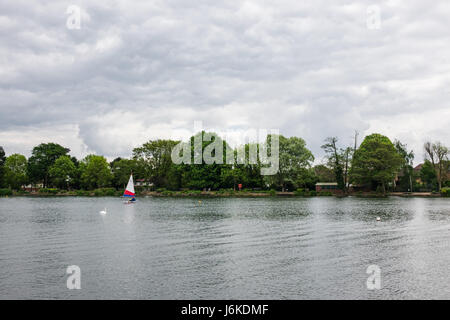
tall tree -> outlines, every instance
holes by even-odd
[[[28,161],[28,174],[31,181],[35,183],[42,182],[44,187],[48,187],[50,182],[49,169],[55,162],[59,157],[66,155],[70,152],[70,149],[64,147],[58,144],[54,143],[43,143],[33,148],[31,156]]]
[[[427,189],[435,190],[438,184],[437,179],[436,170],[432,163],[427,159],[426,159],[420,170],[420,179]]]
[[[333,170],[328,167],[328,166],[321,164],[314,166],[314,173],[316,177],[317,182],[336,182],[336,176]]]
[[[179,166],[181,174],[181,183],[182,187],[199,190],[204,189],[209,189],[216,190],[222,186],[223,177],[222,170],[226,170],[226,166],[225,164],[227,147],[226,142],[219,137],[214,133],[202,131],[191,137],[190,140],[191,164],[183,164]],[[219,161],[219,154],[215,155],[216,149],[210,149],[214,146],[217,146],[222,149],[216,151],[223,151],[222,156]],[[217,155],[217,162],[210,163],[206,162],[205,157],[215,158]],[[201,141],[201,144],[197,150],[195,146],[195,141]]]
[[[51,178],[53,184],[60,188],[64,188],[69,189],[71,185],[76,177],[76,173],[77,169],[70,156],[60,156],[55,162],[49,169],[49,175]]]
[[[395,140],[394,145],[397,151],[401,157],[402,158],[401,171],[403,173],[403,177],[407,179],[406,181],[409,185],[409,189],[412,193],[413,189],[413,182],[412,184],[414,170],[413,167],[414,156],[414,152],[412,150],[408,152],[407,146],[406,144],[402,144],[399,140]],[[400,183],[404,185],[404,180],[400,179]]]
[[[448,161],[449,149],[440,142],[433,143],[429,142],[424,143],[424,148],[432,164],[436,171],[439,191],[442,189],[442,185],[445,181],[447,177],[447,165]]]
[[[171,154],[172,150],[178,143],[178,141],[168,140],[162,140],[151,140],[145,143],[140,147],[133,149],[133,159],[137,161],[136,166],[141,177],[152,181],[156,187],[161,187],[166,186],[169,180],[170,180],[169,173],[173,173],[173,168],[174,164],[172,163]]]
[[[268,176],[269,181],[274,182],[284,191],[288,185],[298,186],[296,182],[299,178],[300,174],[304,173],[303,169],[310,169],[311,165],[314,160],[314,157],[310,150],[306,148],[306,143],[302,138],[294,137],[287,138],[279,134],[279,171],[273,176]],[[267,139],[269,145],[270,143],[271,135],[269,135]]]
[[[81,180],[82,186],[86,189],[91,190],[96,188],[100,188],[109,186],[112,179],[112,174],[109,165],[107,161],[103,156],[93,155],[88,155],[82,160],[80,164],[81,176]]]
[[[6,183],[4,179],[4,166],[6,159],[5,152],[2,146],[0,146],[0,188],[3,187]]]
[[[381,186],[383,193],[385,193],[387,184],[393,181],[402,163],[402,159],[389,138],[380,134],[373,134],[366,137],[360,146],[356,151],[352,163],[352,176],[356,183],[374,186]]]
[[[139,178],[139,172],[137,176],[136,173],[137,161],[133,159],[127,159],[117,158],[111,162],[110,165],[112,172],[113,176],[112,185],[117,189],[124,189],[129,179],[131,173],[134,173],[134,178]]]
[[[337,183],[340,190],[345,190],[344,167],[344,161],[345,157],[339,149],[337,145],[338,139],[337,137],[330,137],[325,140],[326,143],[320,147],[325,151],[326,155],[327,153],[328,162],[330,166],[333,170],[335,175],[335,179]]]
[[[9,187],[13,189],[18,190],[27,183],[27,161],[26,157],[20,154],[11,154],[6,160],[4,165],[5,169],[5,176],[6,182]]]
[[[250,160],[251,149],[256,150],[257,154],[259,151],[260,145],[257,143],[248,143],[233,150],[224,150],[227,152],[233,152],[234,159],[242,158],[239,162],[232,165],[228,164],[224,164],[221,169],[221,188],[231,188],[236,189],[237,185],[241,183],[244,188],[255,188],[260,189],[264,187],[264,179],[262,174],[261,176],[261,163],[260,159],[254,159]]]
[[[353,155],[354,151],[351,147],[344,148],[340,148],[337,146],[338,138],[336,137],[330,137],[325,140],[326,143],[320,147],[325,151],[328,160],[328,164],[334,172],[335,176],[335,180],[338,184],[338,188],[346,193],[348,192],[349,182],[349,175],[351,159]],[[355,146],[356,142],[357,133],[355,133]]]

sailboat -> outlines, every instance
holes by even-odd
[[[134,187],[134,183],[132,174],[131,174],[126,188],[123,195],[124,198],[130,198],[124,203],[132,203],[136,202],[136,197]]]

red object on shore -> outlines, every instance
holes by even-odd
[[[242,189],[242,184],[238,184],[239,191],[240,190]]]

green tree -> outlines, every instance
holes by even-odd
[[[301,187],[305,189],[310,189],[314,190],[315,188],[315,184],[318,182],[316,177],[314,168],[301,168],[298,173],[297,176],[296,183],[296,187]]]
[[[110,164],[113,176],[112,182],[113,186],[117,189],[124,189],[129,179],[131,173],[134,173],[135,178],[139,178],[139,175],[136,174],[137,161],[133,159],[129,159],[115,158]]]
[[[438,183],[436,171],[434,165],[429,160],[425,160],[425,161],[421,168],[420,173],[420,179],[427,189],[434,190],[436,190]]]
[[[333,170],[335,175],[335,181],[337,182],[339,190],[345,190],[344,167],[344,161],[345,157],[343,153],[339,149],[337,145],[338,139],[337,137],[330,137],[325,140],[326,143],[320,147],[325,151],[327,156],[329,165]]]
[[[314,169],[314,173],[316,177],[317,182],[336,182],[336,176],[334,171],[325,165],[321,164],[320,165],[316,165],[313,169]]]
[[[50,185],[50,179],[49,172],[50,168],[55,162],[59,157],[66,155],[70,152],[70,149],[62,147],[61,145],[54,143],[43,143],[33,148],[32,152],[32,156],[28,159],[28,174],[31,181],[35,183],[42,182],[45,188]]]
[[[448,157],[450,150],[440,142],[432,143],[426,142],[424,146],[426,153],[430,159],[431,162],[436,171],[437,180],[438,184],[438,192],[442,187],[443,183],[447,180],[447,169]]]
[[[55,162],[49,169],[49,175],[53,184],[59,188],[65,188],[69,189],[70,186],[73,182],[76,177],[77,169],[75,165],[69,156],[60,156]]]
[[[107,161],[103,156],[93,155],[88,155],[82,160],[80,164],[81,176],[81,183],[84,189],[91,190],[97,188],[108,187],[112,179],[112,174],[109,165]]]
[[[413,182],[414,168],[413,170],[414,153],[412,150],[410,151],[407,150],[407,145],[400,142],[401,141],[395,140],[394,145],[399,155],[401,156],[402,160],[401,168],[400,169],[401,175],[399,179],[399,185],[405,189],[409,189],[409,191],[413,192]]]
[[[75,167],[75,171],[72,177],[71,181],[70,186],[75,189],[81,189],[81,175],[80,162],[76,157],[72,156],[71,159],[71,160]]]
[[[373,134],[366,137],[363,142],[354,154],[352,165],[352,177],[356,183],[378,188],[380,187],[385,194],[387,185],[394,180],[395,176],[402,164],[402,159],[389,138],[380,134]]]
[[[222,169],[226,167],[226,156],[227,148],[230,149],[224,141],[214,133],[210,133],[203,131],[191,137],[190,140],[191,164],[181,164],[179,171],[182,174],[181,179],[181,186],[187,188],[197,190],[207,189],[218,190],[222,185]],[[213,143],[216,145],[221,145],[223,148],[223,152],[221,160],[222,163],[215,163],[207,164],[204,159],[209,148]],[[200,163],[196,163],[195,158],[196,153],[194,141],[200,141],[201,140],[202,156]],[[216,157],[215,150],[211,155],[212,157]],[[212,137],[209,141],[208,137]]]
[[[25,156],[18,154],[11,154],[6,160],[4,165],[5,169],[5,176],[6,182],[9,187],[13,189],[18,190],[27,183],[27,160]]]
[[[309,169],[314,159],[314,157],[310,150],[307,149],[305,141],[301,138],[297,137],[293,137],[287,138],[279,134],[279,171],[273,176],[268,176],[267,178],[270,183],[275,185],[285,191],[286,187],[297,187],[296,181],[298,181],[300,175],[305,168]],[[267,136],[267,144],[271,145],[272,136]]]
[[[237,164],[236,166],[240,171],[238,177],[242,177],[243,181],[239,182],[237,179],[238,183],[242,183],[245,188],[264,188],[265,184],[264,183],[264,177],[261,173],[261,160],[257,156],[256,163],[251,163],[248,161],[242,165]],[[250,149],[253,148],[258,154],[260,150],[260,145],[256,143],[249,143],[244,145],[245,152],[246,156],[246,159],[250,160]]]
[[[227,152],[232,152],[234,156],[235,162],[233,165],[227,164],[222,165],[221,170],[221,188],[232,188],[236,190],[238,184],[242,184],[243,188],[258,189],[264,188],[264,178],[261,174],[261,164],[260,159],[253,159],[250,162],[250,149],[255,150],[257,155],[260,147],[258,143],[248,143],[233,150],[228,146],[229,150],[225,150],[225,158]],[[241,156],[245,156],[239,162],[235,161]]]
[[[133,149],[133,158],[136,162],[136,169],[139,173],[140,177],[152,181],[156,187],[166,187],[170,184],[172,184],[178,179],[172,175],[178,175],[177,171],[172,162],[171,156],[172,150],[178,143],[178,141],[168,140],[159,140],[149,141],[145,143],[140,147]]]
[[[5,152],[2,146],[0,146],[0,188],[1,188],[6,185],[5,179],[4,176],[4,166],[6,159]]]
[[[352,157],[354,153],[354,149],[349,147],[343,148],[339,148],[337,144],[339,138],[335,137],[330,137],[325,140],[326,143],[320,147],[325,151],[327,158],[328,162],[328,166],[332,169],[335,175],[334,181],[336,181],[338,185],[338,188],[348,194],[349,182],[349,177],[350,165]],[[355,146],[356,144],[357,132],[355,134]]]

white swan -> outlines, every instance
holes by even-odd
[[[377,221],[381,221],[381,218],[379,217],[376,218]]]
[[[106,215],[107,213],[107,212],[106,208],[98,213],[101,213],[99,214]]]

